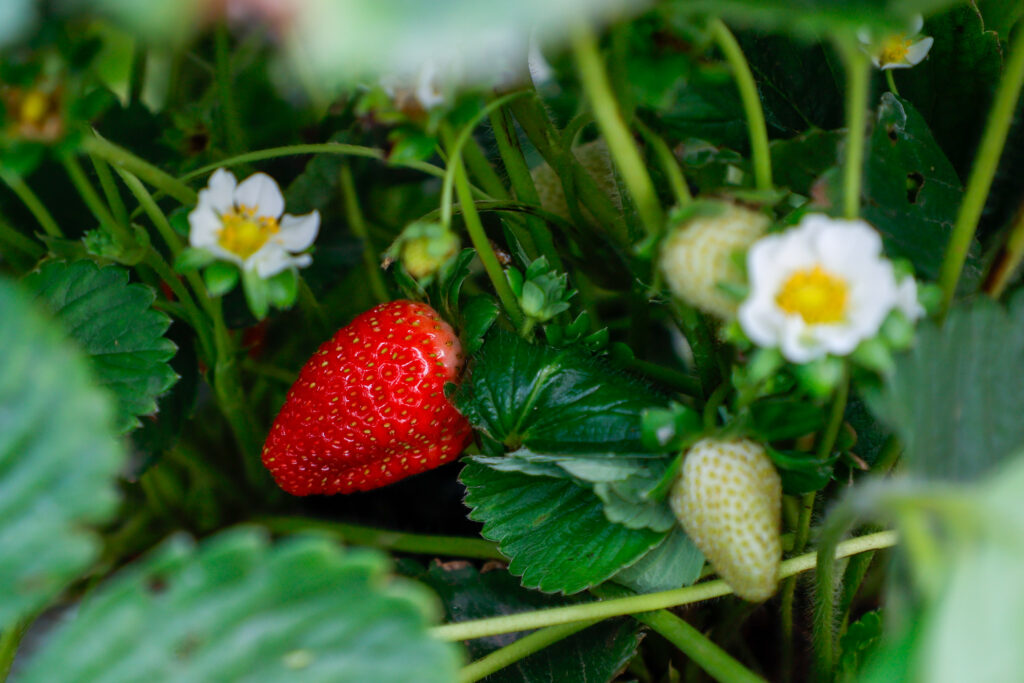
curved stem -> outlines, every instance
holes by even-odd
[[[340,182],[346,215],[351,231],[363,244],[362,254],[364,263],[370,282],[371,289],[377,302],[382,303],[390,299],[386,285],[384,281],[374,247],[361,212],[350,166],[347,162],[341,166],[340,175]]]
[[[86,152],[104,159],[116,168],[122,168],[131,172],[145,182],[171,196],[186,205],[194,205],[198,198],[197,193],[184,183],[127,150],[97,135],[83,139],[82,149]]]
[[[91,212],[104,229],[108,231],[122,247],[128,247],[134,243],[134,239],[128,227],[116,220],[105,202],[99,195],[88,179],[77,159],[73,154],[68,153],[61,156],[61,161],[70,179]]]
[[[572,37],[573,51],[582,86],[593,110],[595,119],[607,143],[611,155],[619,169],[623,181],[633,198],[642,223],[648,236],[660,235],[664,225],[664,216],[652,181],[647,171],[645,163],[628,128],[614,95],[599,53],[596,37],[588,27],[581,24],[576,27]]]
[[[764,683],[764,679],[756,675],[694,627],[684,620],[666,610],[634,615],[636,619],[649,626],[668,640],[715,680],[733,683]]]
[[[277,534],[305,533],[311,531],[328,535],[347,544],[371,547],[405,553],[447,557],[457,557],[490,560],[507,560],[498,550],[495,543],[481,539],[449,536],[413,534],[338,522],[299,517],[257,517],[251,520]]]
[[[867,113],[867,101],[870,70],[870,63],[867,56],[847,36],[838,40],[838,46],[845,62],[847,75],[846,98],[846,113],[847,137],[843,170],[843,213],[845,218],[851,219],[857,218],[859,214]]]
[[[773,187],[771,161],[766,124],[760,98],[753,75],[740,47],[734,36],[720,19],[713,19],[710,25],[712,36],[728,62],[734,76],[746,117],[751,147],[756,187],[761,190],[769,190]]]
[[[895,83],[892,69],[886,69],[885,74],[887,84],[891,93],[899,98],[899,92]]]
[[[668,180],[676,201],[676,205],[681,207],[689,204],[692,200],[692,196],[678,161],[666,142],[638,118],[633,121],[635,126],[653,150]]]
[[[430,630],[435,637],[449,642],[502,634],[560,624],[647,612],[698,602],[731,594],[732,590],[723,580],[713,580],[684,588],[635,596],[546,609],[536,611],[437,626]],[[886,531],[854,538],[839,544],[835,551],[835,557],[840,558],[895,545],[897,541],[896,532]],[[784,578],[815,568],[818,558],[816,553],[808,553],[782,562],[779,577]]]
[[[940,273],[939,283],[943,292],[942,311],[946,311],[951,303],[990,188],[998,166],[1024,81],[1024,31],[1017,30],[1011,46],[1003,74],[997,89],[981,143],[970,174],[960,208],[946,252]]]
[[[31,622],[31,618],[26,620],[11,623],[0,635],[0,682],[6,681],[18,650],[21,641]]]
[[[597,623],[601,620],[592,620],[574,623],[558,625],[542,629],[518,639],[511,644],[494,651],[462,668],[459,673],[458,683],[474,683],[543,649]]]
[[[63,237],[63,233],[50,213],[42,202],[21,177],[8,169],[0,168],[0,177],[20,199],[42,228],[46,234],[52,237]]]

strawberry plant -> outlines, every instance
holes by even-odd
[[[1024,296],[1019,265],[1024,257],[1024,8],[1002,0],[714,0],[406,3],[242,0],[52,2],[5,0],[0,8],[0,680],[23,681],[582,681],[1012,681],[1024,678],[1024,590],[1016,576],[1024,559]]]

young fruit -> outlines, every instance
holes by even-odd
[[[580,164],[595,181],[600,190],[611,199],[614,204],[621,205],[621,200],[615,180],[614,171],[607,146],[601,138],[574,148],[573,153]],[[548,164],[544,163],[531,170],[531,175],[538,193],[542,208],[567,220],[571,219],[570,213],[561,180],[555,171]]]
[[[763,235],[770,222],[765,215],[724,202],[715,202],[717,211],[710,215],[697,215],[685,222],[672,228],[662,247],[660,263],[667,283],[675,296],[693,306],[724,319],[734,318],[740,302],[721,289],[720,284],[739,286],[743,284],[742,274],[735,260],[735,253],[744,251]]]
[[[457,457],[472,438],[471,426],[444,397],[444,384],[455,380],[462,365],[461,344],[451,327],[428,305],[407,301],[393,301],[364,312],[322,345],[302,369],[269,433],[261,458],[283,490],[295,495],[348,493],[373,489],[438,466]]]
[[[705,439],[695,444],[685,456],[681,474],[670,492],[670,504],[684,530],[739,597],[754,602],[766,600],[775,592],[781,556],[781,479],[763,447],[749,440],[724,441]]]

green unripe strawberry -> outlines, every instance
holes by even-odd
[[[727,441],[704,439],[695,444],[685,456],[681,473],[670,493],[669,502],[682,527],[720,575],[740,598],[754,602],[765,601],[775,592],[782,551],[780,538],[782,489],[780,477],[763,447],[755,442],[743,439]]]
[[[704,208],[687,220],[671,229],[662,246],[660,264],[668,285],[675,296],[693,306],[724,319],[734,318],[740,301],[722,288],[743,287],[743,275],[735,256],[745,251],[764,234],[770,222],[766,215],[726,202],[704,202]]]

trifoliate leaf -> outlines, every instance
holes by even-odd
[[[113,407],[109,395],[93,383],[87,360],[52,322],[30,304],[30,296],[0,278],[0,408],[0,555],[0,581],[3,597],[0,601],[0,630],[40,608],[98,557],[101,542],[86,526],[107,520],[116,506],[115,478],[127,458],[113,431]]]
[[[96,380],[117,397],[117,427],[120,432],[127,432],[139,425],[138,416],[153,414],[157,408],[156,399],[178,379],[168,362],[176,351],[175,345],[163,336],[171,322],[168,316],[151,308],[156,295],[145,285],[128,283],[128,271],[118,266],[99,267],[90,260],[72,262],[48,262],[38,271],[25,278],[24,284],[63,326],[67,333],[89,357]]]

